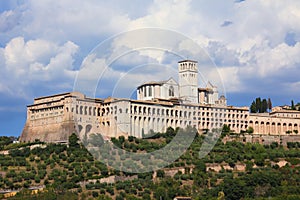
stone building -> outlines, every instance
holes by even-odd
[[[71,133],[76,132],[82,137],[90,133],[100,133],[108,137],[129,136],[141,137],[152,132],[164,132],[169,127],[180,127],[184,128],[190,126],[197,128],[199,133],[216,128],[221,128],[223,124],[227,124],[234,131],[238,133],[245,130],[250,126],[254,128],[254,134],[296,134],[300,131],[299,127],[300,123],[300,112],[280,109],[266,114],[249,114],[249,107],[242,107],[228,106],[226,98],[222,94],[219,98],[218,88],[208,81],[205,88],[198,88],[198,62],[190,60],[178,61],[178,66],[179,84],[172,78],[166,81],[154,82],[147,82],[137,87],[137,100],[110,97],[105,99],[89,98],[83,94],[78,92],[72,92],[43,97],[36,98],[32,105],[27,106],[27,120],[20,138],[21,141],[33,141],[37,139],[42,141],[53,142],[66,141]]]
[[[249,123],[249,127],[250,126],[254,128],[254,133],[257,134],[270,134],[274,135],[292,134],[296,134],[300,133],[300,112],[295,110],[289,110],[278,107],[274,108],[271,113],[262,113],[250,114],[248,119]]]

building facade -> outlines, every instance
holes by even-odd
[[[220,97],[216,86],[208,82],[205,88],[198,88],[198,62],[190,60],[178,61],[178,66],[179,84],[172,78],[166,81],[154,82],[147,82],[137,87],[137,99],[108,98],[104,99],[90,98],[79,92],[72,92],[43,97],[35,98],[33,104],[27,106],[27,120],[20,138],[21,141],[33,141],[37,139],[42,141],[51,142],[66,141],[71,133],[76,132],[81,137],[91,133],[100,133],[105,136],[109,137],[128,136],[142,137],[153,132],[164,132],[169,127],[179,127],[183,128],[190,126],[197,128],[199,133],[216,128],[220,128],[226,123],[233,131],[238,133],[246,130],[251,126],[254,130],[254,134],[272,134],[276,135],[291,134],[297,134],[300,130],[300,112],[282,109],[274,109],[271,113],[257,114],[249,114],[249,107],[242,107],[228,106],[225,96],[221,95]]]

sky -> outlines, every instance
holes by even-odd
[[[58,1],[42,0],[0,0],[0,135],[20,135],[26,120],[26,105],[32,104],[34,98],[81,89],[77,85],[85,85],[85,90],[90,85],[83,81],[92,79],[94,85],[89,87],[95,96],[103,98],[110,96],[125,97],[133,97],[137,85],[147,81],[167,80],[169,76],[177,79],[177,62],[184,57],[199,61],[200,85],[205,86],[205,82],[209,80],[222,88],[220,93],[225,94],[230,105],[249,106],[255,97],[271,98],[273,105],[290,104],[291,100],[300,103],[300,0],[225,0],[221,1],[217,0],[113,0],[109,1],[99,0],[62,0]],[[201,50],[195,54],[190,53],[195,53],[199,46]],[[88,66],[91,70],[85,70]]]

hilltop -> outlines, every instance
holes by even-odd
[[[154,172],[140,173],[126,173],[109,167],[94,158],[79,141],[75,133],[69,137],[69,145],[63,144],[47,144],[39,142],[14,144],[5,144],[4,148],[8,151],[8,155],[0,155],[1,172],[0,181],[0,188],[3,196],[9,194],[7,190],[18,191],[17,195],[9,199],[95,199],[172,199],[176,196],[187,196],[195,199],[300,199],[300,150],[300,143],[289,143],[288,147],[284,147],[275,142],[269,145],[254,144],[231,141],[224,143],[220,138],[210,153],[203,158],[199,160],[199,151],[204,140],[210,133],[204,135],[197,135],[186,152],[174,162],[167,166]],[[111,140],[115,145],[127,151],[139,153],[144,152],[152,152],[168,144],[176,135],[179,129],[168,128],[167,133],[157,133],[146,139],[131,137],[127,139],[123,137],[115,138]],[[222,138],[229,134],[225,129],[222,133]]]

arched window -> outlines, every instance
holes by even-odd
[[[172,96],[173,98],[174,94],[174,88],[175,87],[171,86],[169,88],[169,96]]]

